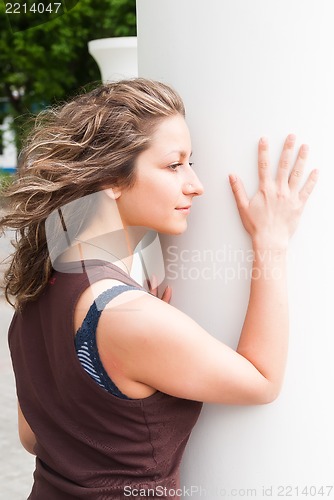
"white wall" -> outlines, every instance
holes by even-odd
[[[184,98],[187,110],[187,120],[192,133],[195,167],[206,189],[205,195],[195,201],[187,233],[179,237],[164,237],[167,281],[174,289],[173,303],[185,311],[215,336],[233,347],[237,344],[247,305],[251,263],[246,260],[251,243],[240,222],[227,178],[228,173],[235,172],[241,176],[250,195],[255,192],[257,184],[257,141],[262,134],[269,138],[274,166],[286,135],[291,132],[297,134],[297,143],[308,142],[311,149],[308,168],[320,168],[319,182],[306,208],[301,224],[291,243],[289,261],[289,292],[291,308],[291,345],[284,389],[279,399],[271,405],[259,407],[242,407],[206,406],[189,444],[182,469],[182,480],[185,485],[202,487],[202,492],[193,490],[192,498],[228,499],[227,493],[237,498],[260,496],[300,498],[303,486],[334,486],[334,463],[333,396],[334,364],[332,360],[334,349],[332,309],[333,295],[330,285],[333,281],[333,153],[334,82],[333,31],[334,7],[332,0],[174,0],[137,0],[139,75],[164,81],[173,85]],[[328,498],[329,488],[325,489],[316,498]]]

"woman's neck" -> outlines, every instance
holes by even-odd
[[[75,237],[71,245],[61,256],[60,261],[65,262],[95,259],[110,262],[117,266],[130,275],[133,260],[133,256],[135,249],[147,231],[147,228],[131,227],[132,228],[120,229],[102,234],[94,234],[91,230],[87,230]]]

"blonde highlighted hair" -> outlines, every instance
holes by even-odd
[[[135,168],[137,156],[149,147],[153,132],[162,119],[177,114],[185,115],[183,102],[177,93],[170,87],[162,83],[140,78],[101,85],[90,92],[78,96],[66,104],[45,110],[38,115],[33,129],[28,137],[20,155],[18,172],[13,182],[2,190],[2,196],[6,198],[6,210],[0,221],[0,232],[10,228],[17,233],[13,244],[15,249],[10,264],[5,272],[3,286],[7,301],[19,309],[25,301],[37,299],[50,279],[52,267],[46,240],[45,221],[52,212],[70,202],[110,186],[130,187],[135,183],[136,175]]]

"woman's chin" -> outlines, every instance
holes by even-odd
[[[171,228],[167,228],[159,231],[160,233],[165,234],[173,235],[175,236],[183,234],[187,229],[187,223],[185,223],[182,227],[180,226]]]

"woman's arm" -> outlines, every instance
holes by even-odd
[[[303,172],[308,150],[307,145],[301,146],[294,168],[290,171],[295,136],[289,136],[286,141],[281,156],[275,182],[269,174],[268,144],[266,140],[260,141],[258,154],[259,180],[259,191],[251,201],[248,200],[241,182],[237,179],[230,180],[243,224],[252,237],[254,257],[250,297],[248,308],[237,351],[251,361],[266,378],[271,381],[274,396],[279,392],[283,378],[288,344],[288,332],[289,328],[286,268],[286,256],[289,238],[293,234],[306,201],[316,183],[317,172],[313,171],[301,191],[298,190],[299,179]]]
[[[25,449],[31,454],[36,455],[34,451],[34,447],[36,443],[36,439],[35,435],[26,420],[23,414],[19,402],[18,405],[18,423],[19,437],[22,444]]]
[[[280,391],[286,360],[288,337],[288,312],[286,278],[286,251],[289,238],[296,226],[305,203],[316,181],[316,171],[311,173],[300,192],[297,188],[297,181],[302,171],[307,154],[306,148],[301,148],[294,167],[289,175],[294,139],[290,137],[286,141],[282,154],[276,180],[271,179],[268,170],[268,147],[266,142],[259,142],[259,189],[254,198],[248,200],[241,181],[231,176],[231,184],[243,224],[252,238],[254,252],[253,273],[249,303],[237,350],[235,351],[213,337],[188,316],[166,302],[140,291],[128,291],[112,300],[101,316],[97,332],[98,345],[104,363],[112,378],[117,373],[130,380],[178,397],[206,402],[237,404],[261,404],[273,401]]]

